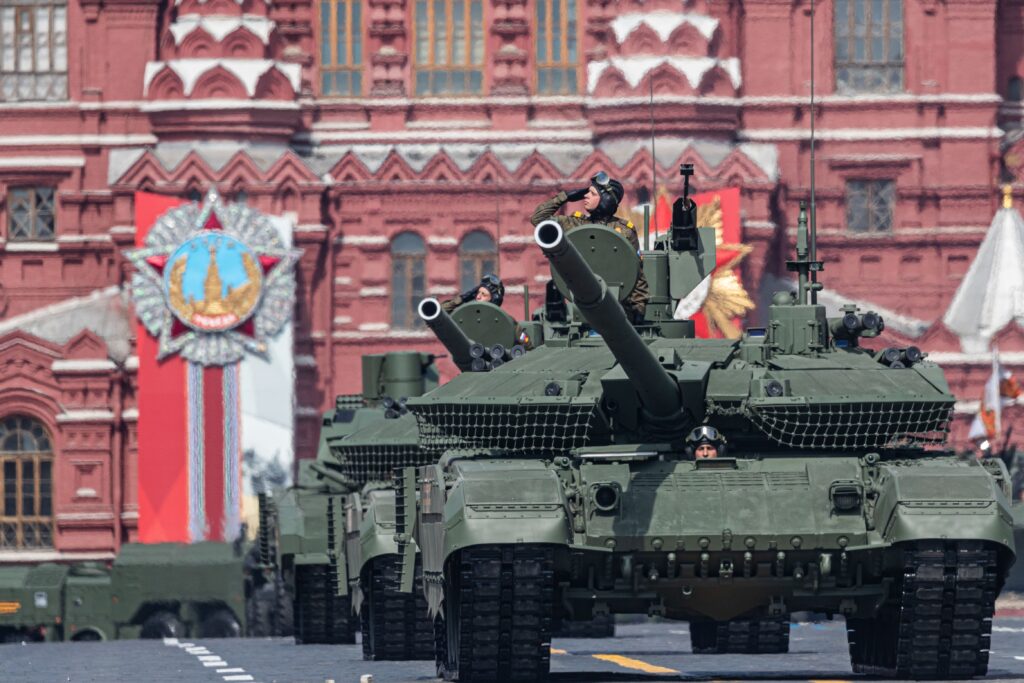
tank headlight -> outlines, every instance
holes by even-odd
[[[838,512],[853,512],[860,508],[862,501],[862,489],[860,485],[854,482],[835,482],[830,488],[830,495],[834,509]]]
[[[550,382],[545,386],[544,393],[545,395],[550,397],[557,396],[561,395],[562,391],[562,387],[556,382]]]
[[[772,397],[781,397],[784,393],[784,387],[782,383],[775,379],[767,381],[764,385],[764,390],[767,396]]]
[[[594,487],[592,495],[595,507],[599,510],[604,512],[608,512],[617,508],[619,500],[619,487],[613,484],[599,484]]]

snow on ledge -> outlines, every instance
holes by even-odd
[[[691,86],[696,89],[706,73],[717,66],[723,68],[729,76],[733,86],[738,89],[742,82],[739,59],[734,57],[723,59],[708,57],[637,56],[629,57],[612,57],[607,60],[595,61],[588,63],[588,93],[593,93],[600,78],[605,71],[610,68],[618,70],[625,78],[631,87],[636,87],[646,74],[666,63],[686,77]]]
[[[294,91],[299,92],[301,77],[301,65],[294,63],[287,63],[264,59],[204,58],[190,58],[164,61],[151,61],[146,64],[144,83],[144,94],[148,95],[148,89],[153,79],[166,67],[174,71],[182,81],[185,95],[189,96],[200,78],[206,73],[219,66],[227,70],[239,79],[250,97],[254,96],[257,83],[262,76],[272,69],[276,69],[288,79]]]
[[[232,16],[218,15],[209,16],[196,14],[181,15],[169,27],[176,45],[180,45],[185,38],[197,29],[201,28],[219,42],[238,28],[243,27],[259,39],[265,45],[269,44],[270,35],[276,26],[275,22],[265,17],[253,15]]]
[[[711,39],[719,23],[717,19],[706,15],[668,11],[654,11],[646,13],[631,13],[618,16],[610,23],[616,37],[616,41],[620,44],[637,28],[643,24],[654,30],[662,41],[666,41],[673,32],[681,25],[686,23],[697,29],[707,41]]]

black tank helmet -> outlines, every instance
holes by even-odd
[[[709,425],[701,425],[692,430],[686,438],[685,442],[687,450],[690,456],[694,457],[698,446],[702,444],[711,444],[717,449],[718,457],[724,457],[727,445],[725,437],[715,428]]]
[[[491,300],[490,302],[498,306],[502,305],[505,289],[503,283],[496,275],[490,274],[486,274],[481,278],[480,287],[487,288],[491,295]]]
[[[611,178],[605,171],[600,171],[591,178],[591,183],[600,194],[600,202],[590,215],[595,218],[606,219],[614,215],[624,195],[624,188],[620,182]]]

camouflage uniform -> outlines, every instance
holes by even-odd
[[[585,224],[603,224],[613,228],[627,239],[635,250],[639,251],[640,247],[636,229],[632,223],[615,216],[605,219],[591,218],[578,211],[568,216],[555,216],[556,212],[567,202],[567,194],[563,191],[554,197],[538,205],[531,217],[531,223],[535,226],[545,220],[553,219],[567,232],[572,229]],[[649,299],[649,285],[640,266],[637,280],[632,291],[623,303],[625,309],[642,317]]]
[[[460,295],[453,298],[440,303],[443,311],[450,314],[456,310],[463,302]]]

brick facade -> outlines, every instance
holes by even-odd
[[[527,218],[534,204],[602,169],[623,180],[631,206],[659,187],[675,187],[678,163],[694,163],[697,189],[741,188],[743,240],[754,248],[742,265],[744,281],[761,302],[777,287],[794,233],[798,200],[809,198],[810,3],[785,0],[691,2],[646,1],[560,0],[574,11],[575,79],[558,94],[539,93],[537,0],[467,0],[481,11],[480,87],[454,96],[418,96],[416,3],[405,0],[361,0],[356,93],[344,97],[325,92],[322,8],[331,3],[212,0],[73,0],[67,6],[67,98],[38,102],[0,94],[0,203],[0,366],[20,369],[0,377],[1,413],[35,416],[54,434],[56,549],[112,553],[134,530],[133,327],[73,337],[91,323],[71,315],[77,330],[54,330],[39,322],[38,311],[127,282],[131,274],[121,252],[134,241],[132,195],[138,189],[189,196],[213,184],[226,196],[296,220],[296,246],[302,249],[296,317],[297,454],[313,454],[319,414],[338,394],[358,390],[360,352],[412,348],[441,351],[423,328],[394,329],[392,239],[411,231],[425,244],[423,293],[444,297],[459,291],[459,246],[465,234],[483,230],[497,246],[509,310],[520,312],[526,287],[538,294],[547,272],[544,259],[530,244]],[[838,296],[868,302],[889,314],[891,339],[957,354],[957,339],[934,330],[998,207],[998,185],[1024,168],[1020,102],[1013,83],[1023,75],[1024,2],[907,0],[901,3],[902,54],[896,91],[850,94],[837,87],[835,2],[815,3],[818,226],[827,288]],[[56,187],[54,240],[18,240],[12,231],[11,188]],[[853,234],[846,215],[849,181],[892,183],[891,229]],[[987,360],[957,357],[947,371],[960,397],[975,400],[987,374]],[[654,160],[649,143],[652,125],[657,136]]]

